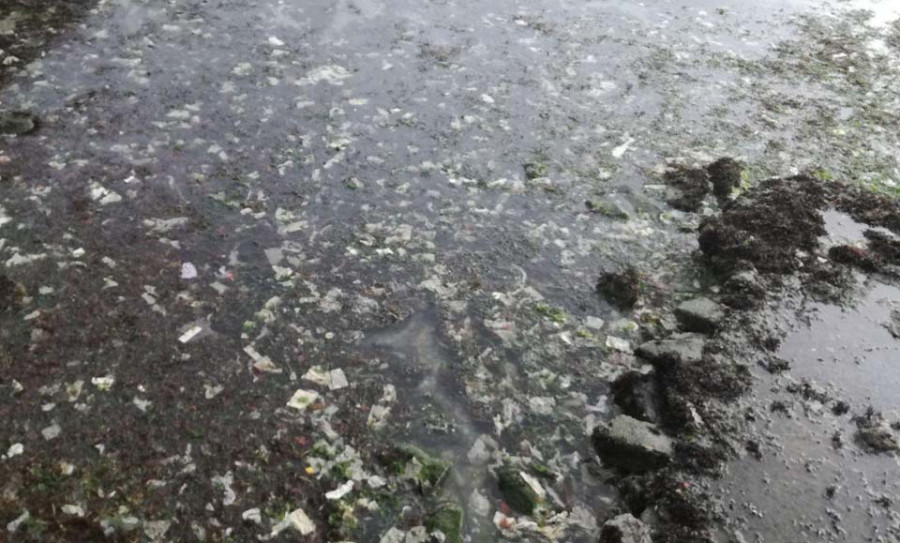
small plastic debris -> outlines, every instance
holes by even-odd
[[[196,278],[198,274],[196,267],[190,262],[186,262],[182,264],[181,271],[181,278],[188,280]]]
[[[110,389],[113,385],[115,381],[114,377],[110,375],[100,377],[94,377],[91,381],[93,385],[102,391],[106,391]]]
[[[349,383],[342,369],[337,369],[329,371],[325,371],[321,366],[313,366],[303,375],[303,379],[323,386],[327,386],[330,390],[337,390],[348,387]]]
[[[152,405],[152,402],[135,396],[133,399],[133,403],[141,412],[146,412],[148,408]]]
[[[325,493],[326,499],[331,500],[338,500],[342,498],[346,495],[353,490],[354,485],[354,481],[350,480],[331,491]]]
[[[301,508],[298,508],[289,514],[289,519],[293,528],[300,532],[301,535],[308,535],[316,531],[315,525],[307,515]]]
[[[179,342],[185,344],[202,332],[203,328],[199,326],[195,325],[190,328],[186,331],[178,338]]]
[[[206,384],[205,387],[204,397],[208,400],[212,399],[224,390],[224,387],[220,385],[212,385]]]
[[[73,516],[82,517],[85,515],[85,511],[81,506],[70,504],[66,504],[61,507],[62,513]]]
[[[312,390],[298,389],[288,401],[287,406],[299,410],[304,410],[318,398],[318,393]]]
[[[216,486],[222,489],[224,493],[222,504],[226,506],[233,504],[236,500],[237,497],[235,492],[232,487],[234,480],[233,473],[229,470],[225,475],[212,477],[211,482]]]
[[[153,521],[144,522],[144,533],[150,540],[150,541],[155,543],[163,541],[165,535],[171,526],[171,521],[167,520],[157,520]]]
[[[611,349],[622,352],[630,353],[632,350],[631,345],[629,341],[615,336],[607,336],[606,342],[606,346]]]
[[[26,510],[18,517],[12,521],[7,524],[7,531],[10,533],[15,533],[21,525],[28,521],[31,517],[29,511]]]
[[[376,429],[382,427],[386,422],[390,411],[390,407],[380,405],[376,405],[371,408],[367,421],[368,426]]]
[[[6,459],[9,459],[19,455],[23,454],[24,450],[24,445],[21,443],[15,443],[9,447],[5,456]]]
[[[254,508],[246,510],[242,514],[242,519],[247,522],[250,522],[256,524],[260,524],[262,520],[261,511],[259,508]]]
[[[61,427],[55,423],[43,429],[41,432],[45,440],[51,440],[57,438],[61,432]]]
[[[268,356],[265,356],[258,353],[252,345],[249,345],[244,348],[244,352],[254,360],[253,367],[258,371],[265,373],[281,373],[283,370],[274,364]]]

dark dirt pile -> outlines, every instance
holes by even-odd
[[[702,221],[699,228],[700,264],[712,272],[709,292],[677,305],[670,300],[655,300],[678,317],[679,330],[661,334],[655,329],[644,329],[647,341],[636,350],[636,355],[654,368],[649,374],[625,373],[611,387],[617,409],[633,421],[634,432],[657,428],[672,440],[674,454],[671,461],[637,470],[630,466],[619,471],[618,487],[626,511],[652,528],[654,542],[710,542],[722,509],[703,489],[709,477],[720,473],[725,461],[746,453],[759,455],[759,444],[748,438],[748,415],[740,410],[738,400],[751,389],[751,374],[744,360],[772,358],[767,340],[741,331],[742,325],[786,275],[795,275],[811,295],[823,284],[840,289],[850,284],[847,265],[878,273],[891,273],[900,258],[900,241],[884,231],[870,229],[864,233],[868,247],[838,246],[825,250],[826,223],[822,212],[838,210],[871,227],[900,230],[900,205],[896,200],[867,190],[804,175],[766,180],[732,200],[730,196],[741,180],[740,166],[731,159],[722,159],[705,168],[672,170],[666,177],[671,189],[666,198],[675,208],[697,210],[711,185],[723,211]],[[879,415],[858,418],[859,438],[871,450],[893,450],[898,446],[894,434]],[[622,292],[621,276],[606,274],[601,279],[597,289],[609,298]],[[607,446],[597,448],[602,460],[616,468],[615,456]],[[652,445],[636,438],[627,445],[646,447],[649,454]],[[800,394],[812,394],[810,387],[797,389]]]
[[[786,179],[771,179],[763,182],[750,194],[740,197],[726,206],[719,216],[705,220],[700,227],[699,243],[702,252],[708,257],[710,265],[718,271],[727,272],[753,267],[762,272],[787,273],[799,269],[809,257],[798,254],[799,250],[809,254],[818,246],[819,238],[825,234],[824,221],[820,212],[827,203],[826,191],[818,181],[810,177],[800,176]]]

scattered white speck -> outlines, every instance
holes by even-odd
[[[181,278],[187,280],[192,279],[197,277],[198,273],[196,268],[193,264],[189,262],[182,263],[181,274]]]
[[[62,512],[68,515],[82,517],[85,515],[85,511],[81,506],[70,504],[66,504],[61,507]]]
[[[255,524],[260,524],[262,520],[261,512],[259,508],[254,508],[246,510],[242,513],[242,518],[244,521],[251,522]]]
[[[113,385],[115,381],[114,377],[110,375],[100,377],[95,377],[91,379],[92,384],[100,390],[103,391],[109,390]]]
[[[150,405],[152,405],[152,402],[147,400],[141,399],[137,397],[133,397],[133,403],[141,412],[146,412]]]
[[[45,440],[51,440],[57,438],[61,432],[61,427],[55,423],[43,429],[41,432]]]
[[[18,517],[12,521],[7,524],[7,531],[10,533],[15,533],[22,524],[26,522],[30,519],[30,513],[26,510]]]
[[[180,343],[186,344],[197,335],[202,332],[203,328],[195,325],[183,333],[178,339]]]
[[[291,512],[288,518],[289,518],[291,525],[302,535],[308,535],[316,531],[315,525],[302,509],[298,508]]]
[[[285,45],[285,42],[280,39],[279,38],[274,36],[270,36],[268,39],[268,43],[273,46],[280,47]]]
[[[318,398],[318,392],[311,390],[298,389],[288,401],[287,406],[299,410],[304,410]]]
[[[19,455],[23,454],[24,450],[24,445],[21,443],[15,443],[9,447],[5,456],[6,459],[12,458]]]
[[[338,500],[342,498],[350,492],[351,492],[354,486],[354,481],[348,479],[344,484],[333,490],[325,493],[326,499],[331,500]]]
[[[623,144],[617,147],[612,150],[612,156],[617,159],[619,159],[629,150],[630,146],[634,143],[635,139],[633,138],[628,138]]]

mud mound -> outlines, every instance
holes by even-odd
[[[764,181],[753,191],[728,204],[719,216],[705,220],[700,227],[699,245],[702,251],[716,270],[727,273],[752,265],[762,272],[787,273],[800,269],[803,255],[798,255],[798,251],[811,252],[818,246],[818,239],[826,233],[823,219],[820,212],[827,204],[826,192],[820,181],[806,176],[799,176],[786,179],[772,179]]]
[[[858,221],[873,226],[880,226],[888,229],[900,235],[900,199],[883,194],[875,193],[866,188],[835,184],[830,187],[834,206],[841,211],[849,214]]]

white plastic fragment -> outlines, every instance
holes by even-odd
[[[629,341],[615,336],[607,336],[606,343],[607,347],[617,351],[629,353],[632,351],[631,345]]]
[[[9,459],[19,455],[23,454],[24,450],[24,445],[21,443],[16,443],[11,445],[7,451],[4,457],[5,459]]]
[[[224,390],[224,386],[218,385],[212,386],[214,385],[204,384],[205,388],[204,397],[208,400],[212,399]]]
[[[342,498],[350,492],[351,492],[354,486],[354,480],[348,480],[337,488],[331,491],[325,493],[326,499],[331,500],[338,500]]]
[[[546,491],[537,479],[524,471],[520,471],[519,474],[520,476],[533,491],[542,499],[546,497]]]
[[[261,355],[252,345],[249,345],[244,348],[244,352],[253,359],[254,362],[253,367],[258,371],[265,373],[281,373],[283,370],[274,364],[268,356]]]
[[[92,384],[100,390],[105,391],[109,390],[113,385],[116,379],[111,375],[101,377],[95,377],[91,379]]]
[[[617,159],[620,159],[628,150],[635,140],[634,138],[627,138],[625,142],[621,145],[617,147],[612,150],[612,156]]]
[[[585,322],[585,326],[591,329],[597,330],[601,330],[605,324],[604,320],[597,317],[591,316],[587,316]]]
[[[326,386],[331,390],[339,390],[350,385],[342,369],[337,369],[329,371],[325,371],[321,366],[312,366],[302,377],[303,379],[317,384],[322,386]]]
[[[337,390],[348,387],[349,383],[342,369],[336,369],[329,372],[329,386],[330,390]]]
[[[152,403],[151,401],[139,398],[136,395],[133,399],[133,404],[141,411],[145,413]]]
[[[155,520],[153,521],[148,521],[144,522],[144,534],[148,537],[151,542],[155,543],[162,542],[171,525],[171,521],[167,520]]]
[[[556,405],[556,400],[552,397],[538,397],[537,396],[529,398],[529,407],[532,413],[545,416],[554,414],[552,413]]]
[[[374,405],[371,409],[367,421],[367,425],[372,428],[379,428],[385,425],[391,408],[381,405]]]
[[[18,517],[12,521],[7,524],[7,531],[10,533],[15,533],[22,524],[26,522],[30,519],[30,513],[26,510]]]
[[[196,267],[190,262],[186,262],[182,264],[181,271],[181,278],[187,280],[196,278],[198,274]]]
[[[303,510],[300,507],[290,513],[289,519],[293,528],[300,532],[301,535],[308,535],[316,531],[316,526]]]
[[[66,504],[61,507],[62,513],[73,516],[82,517],[85,515],[84,509],[80,506],[72,504]]]
[[[304,410],[318,398],[318,393],[312,390],[298,389],[292,396],[286,406],[299,410]]]
[[[228,506],[232,504],[236,501],[236,494],[232,487],[234,480],[233,473],[229,470],[225,475],[212,477],[211,482],[215,485],[222,488],[224,495],[222,502],[224,506]]]
[[[198,335],[203,329],[202,327],[195,325],[187,330],[178,338],[179,342],[185,344]]]
[[[58,437],[61,432],[61,427],[56,423],[55,423],[43,429],[41,432],[44,439],[49,441]]]
[[[242,519],[247,522],[250,522],[256,524],[260,524],[262,520],[261,511],[259,508],[254,508],[246,510],[242,513]]]

